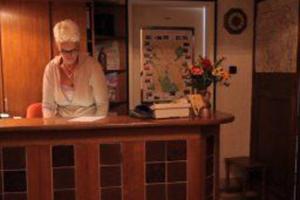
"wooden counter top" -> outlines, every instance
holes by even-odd
[[[180,127],[185,126],[199,126],[214,125],[231,122],[235,119],[233,115],[219,112],[217,112],[207,119],[197,118],[187,118],[165,119],[153,120],[155,119],[140,119],[134,118],[127,116],[118,116],[108,117],[104,119],[98,120],[94,122],[71,122],[66,119],[59,118],[47,119],[4,119],[0,120],[0,132],[14,131],[19,130],[70,130],[93,129],[132,128],[143,127],[157,127],[176,126]]]

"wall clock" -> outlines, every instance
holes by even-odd
[[[242,9],[238,8],[230,8],[232,9],[228,10],[224,16],[224,26],[227,31],[231,34],[240,34],[244,31],[247,26],[247,17],[245,13]]]

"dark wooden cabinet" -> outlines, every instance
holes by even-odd
[[[253,107],[251,153],[252,157],[266,165],[267,193],[270,199],[292,199],[294,188],[296,154],[297,136],[296,132],[297,122],[296,112],[297,76],[296,74],[276,73],[255,73],[255,82],[253,103]]]
[[[28,170],[26,160],[26,151],[24,147],[5,147],[0,149],[1,153],[1,161],[0,172],[1,180],[0,199],[22,199],[26,200],[27,198],[28,185],[27,182]]]
[[[299,160],[299,136],[297,131],[299,128],[299,112],[297,115],[297,109],[299,109],[299,91],[300,87],[299,82],[300,73],[299,62],[299,32],[299,10],[298,1],[257,1],[255,4],[255,12],[254,63],[253,76],[252,109],[251,155],[254,159],[265,165],[266,173],[266,195],[268,200],[276,200],[299,199],[300,197],[295,194],[299,191],[299,173],[300,165],[296,165]],[[272,23],[278,19],[282,19],[282,23]],[[285,18],[288,12],[289,17]]]
[[[128,55],[127,50],[128,46],[127,27],[127,5],[118,3],[107,3],[95,2],[93,7],[94,37],[94,49],[93,53],[96,59],[101,63],[107,79],[110,102],[110,111],[112,115],[128,114],[128,74],[127,59]]]

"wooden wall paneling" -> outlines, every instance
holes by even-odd
[[[145,188],[145,147],[144,142],[141,142],[137,141],[135,142],[126,142],[122,144],[123,162],[123,199],[126,200],[144,200]],[[131,173],[134,172],[134,175]]]
[[[5,111],[13,115],[25,115],[26,106],[34,102],[40,102],[42,99],[42,80],[44,68],[49,61],[50,57],[49,26],[49,6],[47,2],[27,2],[2,0],[1,13],[1,36],[4,89],[4,93],[7,103]]]
[[[189,139],[187,141],[187,165],[188,191],[188,199],[191,200],[199,200],[199,197],[204,197],[204,187],[205,183],[204,179],[205,175],[205,169],[201,166],[204,166],[206,156],[205,155],[205,149],[203,148],[205,144],[205,142],[202,137],[199,136],[199,138],[195,138]]]
[[[2,79],[3,75],[2,62],[2,50],[1,45],[2,47],[1,42],[1,17],[2,13],[1,15],[2,11],[1,13],[2,4],[2,0],[0,3],[0,78],[1,76],[0,83],[0,112],[3,112],[4,110],[3,94],[4,91],[3,86],[3,77]]]
[[[214,180],[215,184],[214,185],[214,191],[215,199],[219,199],[220,194],[219,189],[220,191],[219,175],[220,165],[219,167],[220,151],[220,146],[219,148],[220,143],[220,139],[219,134],[216,134],[220,131],[218,130],[217,129],[215,133],[214,148],[214,168],[215,173]]]
[[[28,187],[28,198],[31,200],[36,200],[40,199],[40,184],[39,175],[40,177],[39,159],[40,153],[39,155],[39,150],[38,146],[30,146],[26,148],[27,156],[27,170],[28,176],[27,174],[28,180],[27,179]]]
[[[120,56],[120,70],[127,70],[127,41],[123,40],[119,40],[119,44]]]
[[[76,177],[75,181],[76,187],[76,196],[78,200],[100,200],[99,194],[100,196],[99,190],[100,186],[99,181],[99,144],[94,144],[89,143],[87,144],[75,144],[75,161]]]
[[[88,158],[89,158],[87,162],[88,162],[88,167],[87,176],[89,177],[88,188],[88,194],[90,194],[90,200],[99,200],[100,198],[99,187],[100,189],[99,173],[100,175],[99,166],[99,144],[95,143],[97,144],[88,144],[87,147]]]
[[[39,199],[48,200],[52,200],[52,194],[51,171],[51,163],[50,146],[48,145],[31,145],[26,148],[27,153],[28,185],[28,196],[30,200],[41,200]]]
[[[82,144],[77,144],[79,145],[75,145],[75,172],[76,176],[75,180],[76,188],[76,197],[80,200],[88,199],[87,184],[88,180],[88,176],[86,175],[86,171],[88,168],[88,163],[86,162],[87,154],[87,150],[86,145]]]
[[[52,171],[51,165],[52,167],[52,162],[51,160],[52,156],[51,149],[51,145],[41,145],[39,146],[40,152],[39,150],[40,156],[40,185],[43,187],[40,187],[40,195],[41,193],[40,199],[47,200],[51,200],[53,199],[52,194],[53,196],[52,179],[52,175],[51,171]]]
[[[127,101],[128,97],[127,96],[127,73],[122,73],[118,74],[118,85],[119,83],[116,93],[116,99],[117,103],[119,101]]]
[[[55,24],[60,21],[66,19],[70,19],[76,22],[79,26],[81,34],[80,50],[83,52],[87,52],[87,36],[86,32],[87,26],[87,12],[86,3],[76,2],[54,2],[52,3],[51,4],[51,35],[53,36],[52,30]],[[53,37],[52,41],[53,56],[57,55],[58,53],[55,43],[54,38]]]
[[[255,81],[253,115],[252,136],[255,140],[251,143],[252,155],[255,159],[265,164],[266,166],[266,174],[268,195],[272,195],[280,199],[292,199],[294,177],[295,156],[296,126],[296,83],[297,81],[296,74],[288,73],[255,73]]]

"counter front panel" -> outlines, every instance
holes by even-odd
[[[0,199],[7,200],[11,199],[48,200],[164,200],[201,200],[218,199],[218,193],[216,189],[218,184],[219,132],[220,123],[226,123],[233,120],[233,116],[224,114],[222,118],[204,121],[192,119],[155,120],[147,121],[122,118],[120,125],[116,122],[107,124],[102,122],[84,123],[74,123],[70,125],[67,120],[44,120],[40,119],[15,121],[6,120],[0,130]],[[117,119],[105,119],[111,122]],[[13,123],[17,124],[14,130]]]

